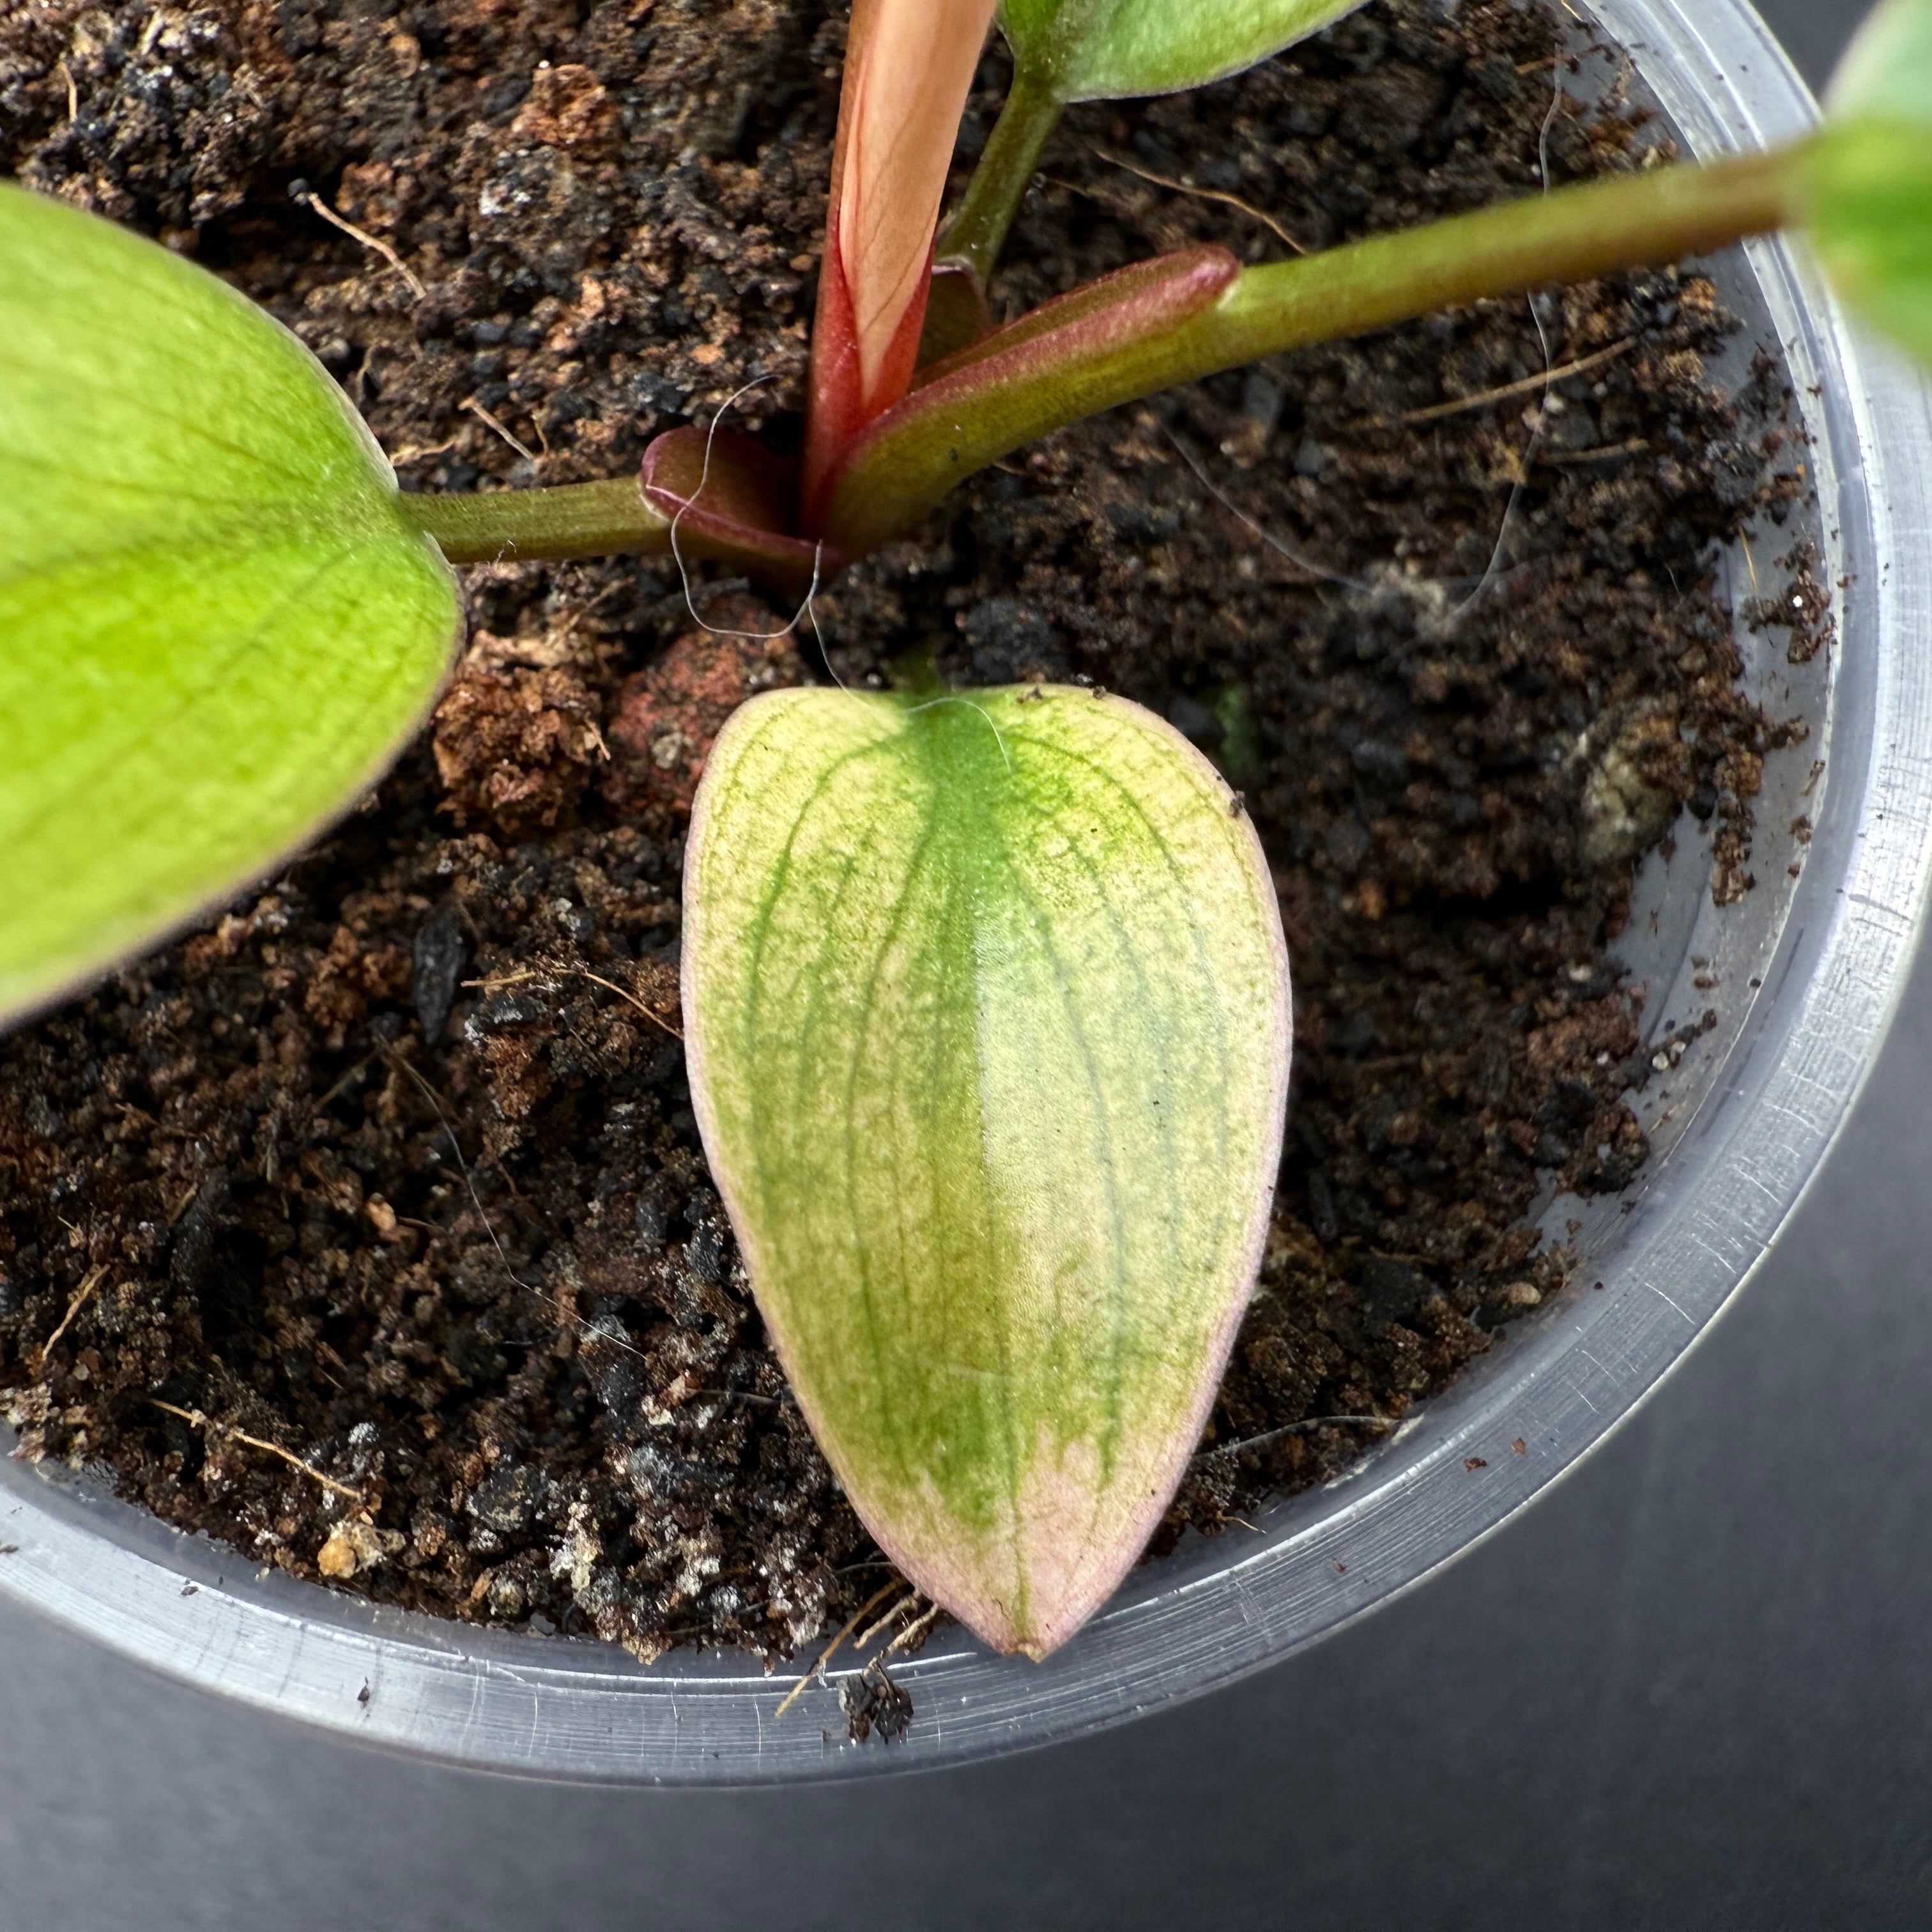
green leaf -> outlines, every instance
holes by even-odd
[[[1888,0],[1870,16],[1840,64],[1829,93],[1830,121],[1804,157],[1803,197],[1809,234],[1819,256],[1842,296],[1870,322],[1892,336],[1922,361],[1932,362],[1932,0]]]
[[[735,714],[710,756],[686,854],[683,966],[688,1059],[700,1126],[773,1340],[812,1430],[870,1530],[911,1580],[997,1648],[1044,1655],[1109,1595],[1157,1522],[1196,1444],[1255,1275],[1280,1150],[1291,1030],[1286,954],[1269,871],[1240,804],[1202,756],[1159,718],[1121,700],[1046,686],[929,700],[796,689],[759,697]]]
[[[1198,86],[1256,64],[1354,10],[1363,0],[1002,0],[999,21],[1022,70],[1044,76],[1054,97],[1062,102],[1159,94]]]
[[[1871,115],[1932,127],[1932,0],[1886,0],[1870,14],[1842,58],[1829,85],[1826,105],[1834,120]]]
[[[108,222],[0,182],[0,1017],[45,1000],[158,938],[271,867],[368,787],[425,711],[444,676],[460,616],[453,579],[436,552],[401,516],[389,467],[334,383],[295,338],[212,276]]]

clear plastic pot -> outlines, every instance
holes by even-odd
[[[1809,740],[1768,760],[1750,893],[1720,913],[1711,903],[1708,839],[1687,819],[1670,863],[1654,854],[1641,878],[1628,964],[1649,983],[1645,1018],[1657,1038],[1713,1010],[1716,1021],[1646,1098],[1654,1157],[1624,1198],[1548,1202],[1544,1221],[1559,1238],[1572,1220],[1582,1264],[1562,1298],[1504,1331],[1489,1354],[1340,1482],[1274,1505],[1258,1523],[1143,1567],[1087,1630],[1043,1666],[994,1658],[952,1630],[893,1670],[915,1702],[910,1734],[889,1748],[846,1743],[838,1666],[778,1718],[791,1677],[735,1658],[674,1654],[649,1670],[596,1642],[480,1631],[391,1611],[251,1568],[236,1554],[172,1532],[93,1484],[0,1460],[1,1588],[124,1653],[214,1692],[338,1734],[476,1768],[575,1779],[714,1784],[808,1778],[958,1762],[1088,1731],[1220,1684],[1309,1644],[1429,1576],[1522,1509],[1627,1418],[1743,1286],[1821,1161],[1880,1048],[1922,918],[1932,834],[1932,417],[1926,388],[1882,350],[1851,335],[1798,252],[1763,243],[1725,270],[1725,294],[1755,339],[1780,344],[1808,428],[1820,581],[1838,586],[1836,640],[1807,666],[1786,663],[1784,632],[1742,636],[1754,687],[1775,717],[1804,716]],[[1690,149],[1702,155],[1790,136],[1813,118],[1813,102],[1768,32],[1743,0],[1600,0],[1600,16]],[[1808,846],[1781,830],[1802,813],[1814,828]],[[1740,584],[1764,560],[1737,556]]]

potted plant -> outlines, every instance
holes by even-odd
[[[801,694],[761,700],[711,755],[686,866],[684,1018],[693,1097],[741,1241],[805,1407],[875,1537],[933,1594],[1004,1646],[1053,1648],[1129,1563],[1180,1476],[1254,1271],[1285,1078],[1286,982],[1274,956],[1274,895],[1238,800],[1173,733],[1090,692]],[[1099,406],[1307,339],[1312,327],[1357,330],[1455,299],[1648,260],[1777,224],[1802,203],[1882,303],[1912,326],[1909,261],[1884,245],[1904,230],[1882,203],[1916,155],[1912,141],[1877,119],[1822,142],[1716,168],[1648,168],[1595,189],[1557,193],[1439,228],[1245,270],[1226,250],[1184,250],[988,332],[978,283],[1032,171],[1041,104],[1093,82],[1108,58],[1144,56],[1131,8],[1095,21],[1017,8],[1009,22],[1022,59],[1010,116],[950,232],[959,264],[923,319],[919,301],[951,124],[922,141],[929,188],[892,178],[908,166],[908,75],[924,86],[946,64],[911,60],[886,7],[863,17],[847,82],[810,409],[796,465],[722,428],[672,430],[645,453],[642,483],[578,484],[560,490],[395,497],[340,425],[336,404],[264,328],[183,272],[62,212],[9,200],[38,282],[19,300],[45,392],[20,391],[21,460],[52,479],[44,496],[18,496],[24,572],[17,628],[36,648],[65,652],[77,640],[155,681],[37,680],[55,724],[43,740],[57,754],[20,794],[36,812],[74,772],[112,772],[60,835],[22,861],[15,972],[22,998],[118,948],[256,862],[368,765],[369,722],[411,713],[436,681],[452,608],[418,530],[455,559],[600,550],[614,544],[718,556],[815,592],[844,554],[896,538],[959,472]],[[967,1274],[1003,1287],[982,1334],[946,1290],[946,1337],[889,1320],[868,1374],[854,1376],[850,1307],[810,1340],[827,1294],[862,1280],[896,1241],[895,1291],[914,1318],[947,1279],[944,1256],[907,1264],[904,1199],[934,1190],[915,1232],[950,1224],[992,1232]],[[1076,1306],[1094,1270],[1114,1284],[1112,1355],[1065,1311],[1026,1341],[1040,1366],[1022,1419],[1029,1436],[1098,1403],[1031,1486],[1013,1475],[1013,1370],[995,1407],[1004,1413],[1006,1448],[973,1399],[986,1349],[1020,1333],[1012,1326],[1046,1287],[1033,1265],[1043,1251]],[[1648,800],[1651,712],[1628,709],[1590,755],[1583,837],[1626,862]],[[775,1405],[766,1388],[622,1390],[636,1351],[622,1328],[566,1303],[584,1378],[604,1400]],[[378,1568],[401,1533],[362,1505],[383,1474],[352,1442],[307,1478],[340,1496],[332,1574]],[[312,1018],[346,1027],[397,990],[400,968],[348,927],[304,994]],[[170,626],[251,646],[217,708],[227,754],[186,729]],[[501,1076],[494,1100],[506,1119],[534,1093],[514,976],[484,978],[475,1045]],[[539,1474],[485,1460],[466,1485],[475,1550],[560,1509]],[[235,1223],[226,1178],[203,1178],[180,1206],[181,1233],[164,1242],[207,1320],[220,1298],[195,1245],[212,1250]],[[959,1208],[952,1178],[967,1166],[952,1101],[1010,1124],[993,1139],[1025,1211],[979,1197]],[[461,1138],[392,1031],[370,1060],[386,1070],[370,1118],[426,1104],[488,1228]],[[134,397],[100,382],[101,327],[130,284],[180,304],[153,345],[132,335],[118,368]],[[1118,819],[1063,782],[1042,791],[1030,757],[1136,775]],[[684,1248],[693,1329],[716,1319],[720,1229],[694,1223]],[[125,527],[128,503],[171,493],[160,523],[105,568],[76,533]],[[1136,88],[1200,77],[1263,49],[1205,42],[1160,56],[1193,62],[1131,75]],[[1098,878],[1111,867],[1137,890],[1116,904],[1102,891],[1084,914],[1069,873],[1010,862],[1016,851]],[[983,884],[969,915],[940,891],[923,912],[916,854],[947,851],[940,878]],[[411,963],[418,982],[436,985],[464,948],[425,922]],[[999,1523],[988,1548],[1031,1552],[1017,1570],[984,1555],[949,1574],[968,1519]],[[578,973],[668,1030],[647,976]],[[218,1438],[200,1404],[154,1394],[158,1411],[209,1438],[202,1454],[252,1439],[231,1423]],[[393,648],[371,649],[344,692],[340,658],[318,640],[352,616],[358,632]],[[101,1292],[92,1268],[38,1342],[42,1363]],[[869,760],[886,776],[820,823],[833,771]],[[563,1510],[559,1552],[595,1574],[601,1530]],[[115,450],[120,467],[68,474],[58,459],[83,410],[81,446]],[[1090,1106],[1028,1105],[1026,1082],[1045,1060],[1060,1093],[1088,1082]],[[948,104],[963,94],[985,19],[960,14]],[[207,382],[184,373],[179,345],[193,333],[232,357]],[[1214,694],[1228,767],[1242,760],[1239,687]],[[1375,1278],[1414,1320],[1418,1270],[1399,1256]],[[268,900],[209,944],[272,946]],[[1148,1110],[1204,1096],[1212,1110],[1162,1139]],[[1106,1533],[1068,1541],[1069,1510],[1088,1524],[1130,1489],[1137,1501]],[[140,757],[104,764],[101,691]],[[524,1587],[508,1564],[478,1584],[504,1616]],[[547,87],[545,111],[596,121],[583,88]],[[355,1204],[382,1238],[411,1238],[381,1196]],[[1023,801],[1021,818],[967,837],[988,799]],[[966,1030],[946,1076],[930,1076],[950,1012]],[[881,851],[904,854],[886,890],[854,895]],[[1350,754],[1364,778],[1403,756],[1363,737]],[[763,1084],[796,1051],[784,1107],[764,1112]],[[1559,365],[1549,358],[1515,392],[1551,400]],[[1153,1379],[1124,1406],[1123,1364],[1146,1360]],[[1168,1244],[1150,1262],[1133,1216],[1144,1210]],[[1165,902],[1147,855],[1182,854]],[[937,980],[884,968],[901,941]],[[171,764],[153,721],[181,721],[183,742]],[[1174,1243],[1175,1224],[1198,1215],[1222,1232]],[[584,1292],[580,1282],[518,1284],[554,1301]],[[1615,1138],[1548,1165],[1611,1162]],[[839,1226],[811,1229],[815,1203],[836,1195]],[[845,994],[826,1033],[818,1017],[828,981]],[[1102,842],[1070,847],[1063,823],[1071,813]],[[862,1105],[854,1081],[884,1064],[874,1099]],[[929,321],[928,378],[915,388],[922,320]],[[565,896],[546,908],[566,922],[594,909]],[[1132,932],[1114,955],[1091,936],[1113,926]],[[1191,952],[1192,970],[1160,982],[1160,962]],[[230,714],[244,700],[262,708],[250,734]],[[777,886],[796,881],[806,914],[787,912]],[[871,1174],[884,1172],[878,1200],[849,1202]],[[1063,944],[1082,963],[1040,976]],[[1915,14],[1894,10],[1886,32],[1918,32]],[[861,1420],[890,1388],[893,1418]],[[644,1472],[668,1497],[686,1475]],[[1668,1066],[1696,1028],[1657,1049]],[[1254,1037],[1229,1031],[1236,1016],[1259,1018]],[[1472,572],[1472,598],[1489,590],[1491,568]]]

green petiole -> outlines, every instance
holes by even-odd
[[[938,261],[960,262],[971,269],[982,287],[988,283],[1013,220],[1032,178],[1042,150],[1063,112],[1063,103],[1042,77],[1023,68],[1018,71],[966,193],[940,235],[934,254]]]
[[[1585,184],[1298,259],[1243,270],[1214,303],[1179,323],[1162,318],[1144,334],[1124,340],[1071,328],[1054,353],[1029,356],[1024,368],[995,367],[998,338],[928,372],[926,385],[875,424],[853,451],[832,496],[826,531],[842,548],[859,554],[910,532],[956,483],[1022,446],[1087,416],[1172,386],[1312,343],[1370,332],[1438,309],[1691,256],[1782,226],[1796,216],[1809,142],[1697,166],[1665,167]],[[1040,328],[1048,310],[1018,326]]]
[[[565,559],[626,553],[669,555],[671,520],[646,500],[637,478],[629,478],[558,487],[456,494],[406,493],[398,499],[404,515],[437,543],[450,563],[466,564],[519,560]]]

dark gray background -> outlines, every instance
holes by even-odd
[[[1932,1925],[1932,1310],[1922,1190],[1932,1139],[1932,964],[1921,964],[1882,1067],[1826,1171],[1756,1284],[1638,1420],[1556,1493],[1445,1576],[1325,1645],[1232,1690],[1090,1742],[956,1774],[771,1794],[613,1793],[522,1786],[396,1762],[315,1738],[176,1687],[0,1603],[0,1932],[198,1932],[200,1928],[400,1932],[754,1924],[763,1932],[873,1922],[929,1928],[1748,1928]],[[1861,0],[1760,0],[1816,81],[1865,8]]]

